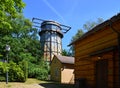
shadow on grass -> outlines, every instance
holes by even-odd
[[[54,83],[40,83],[42,84],[38,84],[46,88],[74,88],[74,84],[66,84]]]

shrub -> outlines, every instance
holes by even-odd
[[[15,81],[24,82],[25,81],[24,72],[21,68],[20,66],[13,62],[10,62],[9,65],[9,81]]]
[[[41,63],[37,65],[32,63],[29,63],[28,68],[28,77],[36,78],[42,80],[47,80],[48,78],[49,70],[48,65],[44,62],[39,62]]]
[[[0,77],[1,81],[5,81],[5,77],[4,77],[6,72],[8,72],[8,76],[9,74],[8,79],[10,81],[14,81],[25,82],[27,78],[26,73],[23,68],[25,68],[23,64],[22,67],[19,65],[18,65],[15,63],[11,61],[8,63],[6,63],[0,62]],[[24,61],[23,63],[25,64]]]
[[[24,75],[24,81],[23,79],[24,83],[27,79],[28,77],[28,62],[24,60],[23,61],[19,63],[19,65],[23,71]]]

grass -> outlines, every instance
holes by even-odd
[[[24,83],[20,82],[9,82],[7,85],[6,82],[0,82],[0,88],[17,88],[19,85],[19,88],[25,88],[26,88],[27,85],[27,88],[33,88],[34,88],[33,85],[36,84],[39,86],[41,85],[42,86],[45,88],[74,88],[74,85],[69,85],[71,84],[67,85],[69,84],[60,84],[55,82],[47,81],[43,81],[32,78],[27,78],[29,79],[25,82]],[[20,86],[21,86],[22,87],[20,87]],[[28,87],[28,86],[29,86],[30,87]]]
[[[47,81],[43,81],[32,78],[28,78],[26,82],[24,83],[27,84],[34,84],[37,83],[35,84],[44,83]]]
[[[12,88],[13,85],[19,85],[17,86],[22,85],[37,84],[44,83],[45,83],[45,81],[41,81],[33,78],[28,78],[28,80],[27,81],[22,83],[23,82],[8,82],[8,84],[5,83],[7,82],[0,82],[0,88]]]

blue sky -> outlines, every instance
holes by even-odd
[[[72,37],[73,36],[75,35],[78,29],[83,28],[83,24],[84,24],[88,21],[96,21],[98,17],[99,18],[104,18],[102,19],[106,20],[110,18],[120,12],[120,0],[23,0],[26,4],[26,6],[23,11],[25,17],[31,20],[32,20],[33,16],[34,17],[47,20],[53,20],[65,25],[72,27],[70,31],[65,34],[62,40],[62,43],[63,49],[68,49],[70,48],[66,46],[69,44]]]

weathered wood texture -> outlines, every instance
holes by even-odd
[[[61,73],[62,63],[56,58],[54,58],[51,64],[50,70],[51,72],[50,71],[51,75],[51,80],[58,81],[56,82],[61,82]]]
[[[93,35],[88,37],[84,40],[79,43],[79,41],[77,45],[76,43],[75,49],[76,53],[75,54],[76,57],[80,55],[81,56],[83,56],[91,53],[97,51],[95,50],[99,50],[112,46],[117,45],[117,34],[113,32],[113,31],[108,29],[104,29],[104,30],[99,31],[99,33],[93,34]]]
[[[106,59],[108,62],[108,71],[107,75],[108,81],[108,88],[118,88],[118,70],[118,53],[117,49],[113,50],[104,51],[95,55],[91,55],[91,54],[101,50],[106,49],[112,46],[118,46],[118,36],[116,32],[111,29],[109,25],[108,25],[97,31],[95,32],[74,43],[75,49],[75,79],[82,78],[86,78],[87,80],[88,85],[92,85],[90,86],[95,87],[96,85],[96,61],[103,59]],[[116,30],[120,32],[120,20],[119,20],[112,24],[112,25]]]
[[[60,61],[57,57],[54,56],[51,64],[50,69],[51,73],[50,71],[51,75],[51,80],[61,83],[72,84],[74,84],[74,64],[63,63],[61,62]]]

